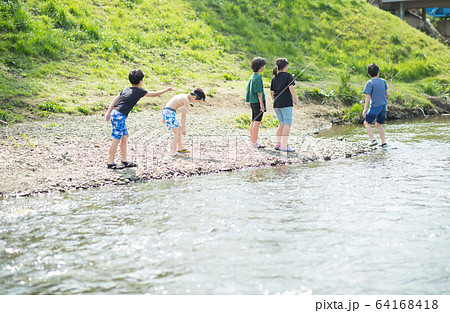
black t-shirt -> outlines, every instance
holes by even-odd
[[[146,90],[136,87],[128,87],[126,88],[120,92],[120,97],[119,101],[115,104],[114,109],[127,116],[132,109],[137,103],[147,92]]]
[[[272,78],[270,90],[274,90],[274,108],[278,108],[289,107],[293,106],[293,101],[291,93],[289,89],[289,85],[296,85],[293,77],[290,73],[286,72],[279,72],[278,75]]]

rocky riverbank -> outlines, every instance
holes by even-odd
[[[275,136],[275,129],[261,129],[260,142],[266,145],[265,149],[249,148],[249,130],[236,128],[234,121],[236,116],[250,111],[243,101],[228,101],[233,95],[224,93],[190,110],[187,120],[188,127],[184,142],[191,152],[187,154],[187,158],[179,159],[169,158],[168,151],[172,134],[161,123],[160,111],[149,108],[141,112],[130,114],[127,123],[130,134],[128,149],[129,160],[138,163],[139,167],[120,170],[112,170],[105,168],[110,141],[111,126],[105,122],[103,115],[79,116],[54,116],[40,122],[28,122],[0,128],[0,195],[6,197],[68,191],[110,185],[119,185],[155,179],[169,179],[177,177],[191,176],[263,166],[275,166],[350,157],[371,151],[364,143],[356,144],[336,139],[326,139],[316,138],[312,135],[316,130],[329,126],[331,122],[319,116],[318,111],[327,109],[309,105],[294,113],[294,124],[289,142],[292,147],[296,149],[296,153],[281,153],[274,150]],[[230,103],[225,108],[222,103]],[[270,108],[268,114],[274,114]],[[118,152],[116,160],[120,161]]]

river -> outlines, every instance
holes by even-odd
[[[360,157],[273,168],[254,169],[189,178],[141,183],[117,187],[108,187],[28,198],[6,199],[0,201],[0,294],[304,294],[449,294],[450,287],[450,117],[441,117],[387,124],[386,131],[389,147]],[[318,136],[341,136],[350,141],[368,141],[364,128],[360,126],[333,127]]]

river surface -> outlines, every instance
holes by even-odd
[[[390,147],[384,150],[379,148],[371,154],[354,158],[311,163],[302,165],[255,169],[175,180],[157,181],[118,187],[108,187],[48,196],[0,200],[0,294],[303,294],[450,294],[450,118],[442,117],[387,124],[386,133]],[[369,141],[364,128],[360,125],[355,127],[335,127],[319,136],[341,136],[350,141]]]

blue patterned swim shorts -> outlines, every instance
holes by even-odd
[[[128,132],[125,123],[127,117],[123,114],[115,110],[113,110],[111,114],[112,132],[112,137],[115,139],[121,139],[123,135],[124,136],[128,136]]]
[[[171,130],[176,128],[179,127],[179,124],[176,118],[176,111],[170,108],[166,107],[162,110],[162,115],[168,129]]]

